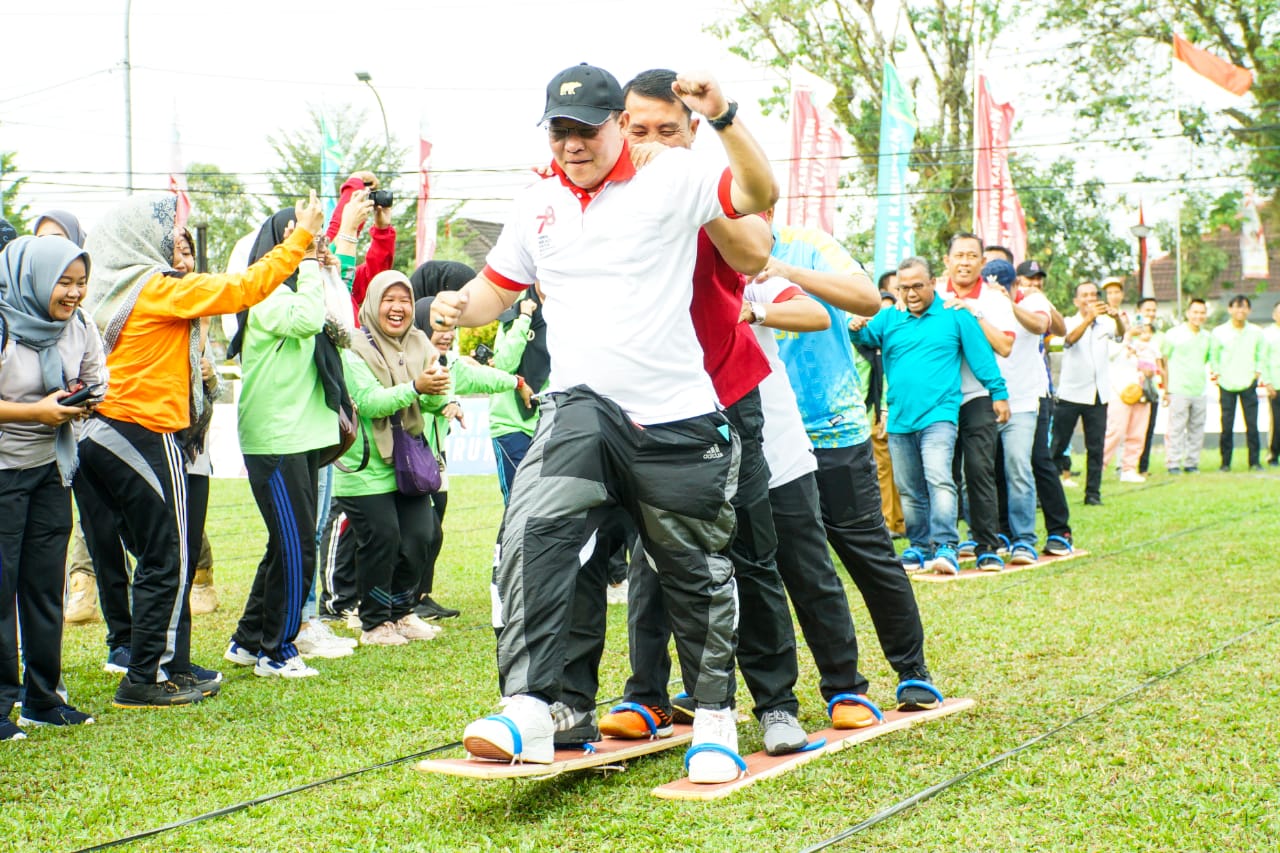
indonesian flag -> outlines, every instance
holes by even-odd
[[[1008,103],[994,104],[985,77],[979,77],[976,125],[975,214],[977,233],[986,245],[1001,245],[1011,250],[1017,263],[1027,258],[1027,232],[1024,213],[1012,183],[1008,160],[1008,143],[1015,110]]]
[[[836,93],[835,86],[793,64],[791,71],[791,120],[792,142],[787,204],[787,222],[791,225],[817,228],[829,234],[834,233],[835,198],[841,164],[842,140],[835,124],[835,117],[829,106]]]
[[[425,129],[420,134],[420,149],[417,203],[416,240],[415,265],[421,265],[432,258],[436,247],[435,230],[435,220],[428,215],[428,206],[430,191],[430,183],[429,174],[432,145],[425,137]]]
[[[1235,65],[1205,50],[1196,47],[1184,38],[1175,34],[1173,38],[1174,58],[1192,71],[1234,95],[1242,96],[1248,92],[1253,82],[1253,73],[1249,70]]]

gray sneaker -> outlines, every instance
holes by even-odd
[[[550,709],[555,726],[554,743],[555,747],[577,747],[587,743],[599,741],[601,737],[597,723],[595,708],[588,711],[578,711],[558,701],[551,705]]]
[[[803,748],[808,743],[808,737],[795,715],[785,710],[776,709],[765,712],[761,720],[765,750],[770,755],[779,755],[797,751]]]

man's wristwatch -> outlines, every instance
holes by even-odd
[[[764,303],[752,301],[750,302],[752,313],[751,325],[761,325],[766,320],[767,312]]]
[[[736,115],[738,108],[738,102],[729,99],[727,109],[719,116],[713,118],[708,116],[708,123],[715,131],[722,131],[731,125]]]

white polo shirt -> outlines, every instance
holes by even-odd
[[[1048,395],[1048,378],[1041,352],[1041,336],[1027,329],[1017,320],[1015,314],[1014,344],[1009,356],[997,359],[997,363],[1008,389],[1010,410],[1013,414],[1039,411],[1039,399]],[[1048,318],[1052,317],[1052,305],[1042,292],[1028,291],[1018,300],[1018,306],[1024,310]]]
[[[1111,392],[1109,374],[1110,355],[1109,344],[1120,339],[1114,319],[1106,315],[1095,317],[1090,327],[1073,345],[1064,344],[1060,377],[1057,388],[1057,396],[1061,400],[1083,405],[1105,404],[1109,401]],[[1064,319],[1066,330],[1068,334],[1081,325],[1082,319],[1078,313]]]
[[[681,420],[715,411],[718,403],[690,317],[697,233],[702,225],[723,215],[734,215],[729,193],[732,178],[722,161],[685,149],[667,149],[637,173],[626,148],[594,198],[571,184],[554,163],[556,174],[526,189],[515,200],[513,212],[488,258],[484,274],[498,285],[515,291],[540,282],[551,364],[550,391],[584,385],[619,404],[635,422],[643,425]]]
[[[965,297],[964,302],[983,314],[983,319],[1010,338],[1015,337],[1015,329],[1018,325],[1010,304],[1005,295],[997,290],[998,286],[979,281],[976,287],[976,296]],[[962,356],[961,378],[962,404],[982,396],[989,396],[986,389],[973,374],[966,360]],[[936,295],[946,300],[958,298],[949,278],[937,280],[936,287]],[[1003,361],[1002,357],[996,356],[997,364]]]
[[[817,469],[817,464],[792,385],[789,380],[785,364],[781,361],[776,336],[796,335],[801,333],[778,331],[762,326],[751,326],[771,369],[771,373],[759,384],[763,418],[763,450],[770,472],[769,489],[777,488]],[[768,304],[784,302],[805,292],[786,279],[775,277],[760,283],[748,284],[743,295],[747,301]]]

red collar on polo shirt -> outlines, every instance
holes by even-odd
[[[579,201],[582,209],[585,210],[594,196],[608,183],[626,181],[636,176],[636,170],[631,160],[628,142],[624,139],[624,144],[620,155],[610,171],[593,192],[583,189],[572,183],[558,163],[554,159],[551,163],[551,170],[558,177],[562,184],[572,192]]]
[[[946,293],[953,294],[961,298],[977,298],[981,293],[982,280],[978,278],[970,289],[968,296],[960,297],[950,277],[948,277],[946,283]]]

